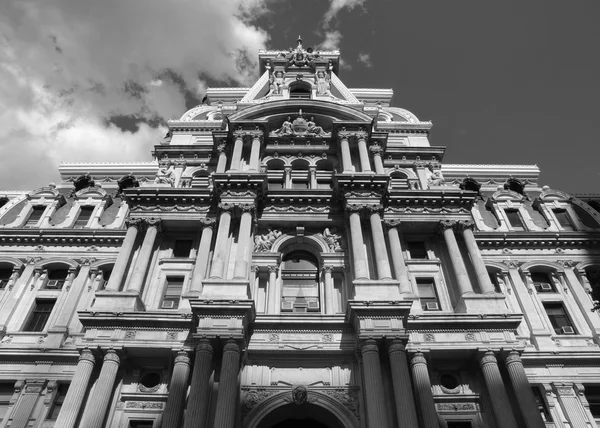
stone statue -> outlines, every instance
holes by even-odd
[[[314,117],[311,117],[309,121],[307,123],[307,134],[313,134],[318,136],[326,134],[323,129],[322,127],[318,126],[317,127],[314,121]]]
[[[278,230],[270,230],[267,234],[260,235],[256,235],[254,240],[255,242],[254,248],[254,252],[265,252],[270,251],[274,243],[282,234],[282,232]]]
[[[340,241],[341,240],[341,236],[331,232],[330,228],[325,228],[325,229],[321,235],[328,245],[331,252],[339,251],[342,251],[342,249]]]
[[[432,166],[429,166],[429,170],[431,173],[428,178],[427,181],[429,187],[434,186],[442,186],[445,184],[445,180],[440,170],[434,170]]]
[[[330,79],[327,73],[323,71],[318,71],[315,76],[316,92],[317,95],[330,95]]]
[[[294,133],[292,127],[291,117],[289,115],[286,120],[285,120],[280,128],[273,133],[276,135],[291,135]]]
[[[276,94],[282,94],[283,88],[285,84],[283,71],[276,71],[274,74],[274,86],[275,92],[272,93]]]
[[[168,168],[160,168],[158,172],[156,174],[154,182],[156,184],[167,184],[171,186],[172,188],[174,185],[175,179],[175,175],[173,171],[171,166],[171,168],[167,169]]]

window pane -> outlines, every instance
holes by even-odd
[[[193,242],[192,240],[176,240],[175,243],[173,250],[173,257],[183,258],[187,258],[189,257]]]
[[[85,227],[90,219],[95,208],[94,206],[82,206],[81,209],[80,213],[74,225],[74,228],[81,228]]]
[[[544,303],[544,306],[551,324],[556,334],[565,334],[563,331],[563,327],[570,327],[574,329],[573,325],[564,308],[562,303]]]
[[[589,404],[590,411],[592,415],[595,419],[600,419],[600,386],[596,385],[585,385],[585,395],[587,400]]]
[[[508,221],[511,227],[516,230],[524,230],[524,227],[523,222],[518,211],[519,210],[505,210],[506,215],[508,219]]]
[[[172,277],[167,277],[167,282],[165,288],[165,292],[163,296],[163,300],[161,306],[162,309],[177,309],[179,305],[181,295],[183,287],[184,277],[176,276]]]
[[[47,300],[37,299],[34,308],[31,314],[30,318],[25,327],[23,331],[43,331],[49,318],[55,303],[55,300]]]
[[[553,212],[558,222],[562,229],[567,230],[574,230],[573,224],[572,224],[570,219],[566,211],[567,210],[553,210]]]
[[[13,271],[12,267],[9,269],[0,269],[0,289],[4,289],[8,284],[12,275]]]
[[[46,206],[34,206],[32,212],[27,220],[25,224],[26,227],[35,227],[45,211]]]

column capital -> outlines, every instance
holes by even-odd
[[[216,222],[216,218],[212,217],[208,217],[200,220],[200,224],[201,223],[203,227],[212,227],[214,226]]]
[[[255,273],[260,271],[260,266],[256,265],[252,265],[251,267],[250,265],[250,270]]]
[[[209,341],[206,339],[201,339],[199,343],[195,346],[196,353],[203,352],[212,354],[213,352],[213,348]]]
[[[239,204],[240,211],[243,213],[250,212],[248,213],[253,213],[255,209],[255,204],[253,203],[242,203],[244,204]]]
[[[462,220],[457,222],[457,227],[460,231],[464,231],[468,229],[473,230],[475,229],[475,225],[474,221],[470,220]]]
[[[422,365],[427,365],[427,361],[424,354],[421,352],[416,352],[412,357],[411,362],[411,366]]]
[[[241,350],[239,344],[234,340],[229,338],[223,348],[223,353],[232,352],[239,354],[241,353]]]
[[[174,362],[175,365],[179,364],[183,364],[190,365],[190,358],[187,351],[182,350],[178,352]]]
[[[505,359],[505,364],[508,365],[516,363],[522,364],[522,361],[520,355],[518,351],[512,350],[514,351],[509,352],[508,356]]]
[[[379,156],[383,155],[384,150],[383,149],[381,146],[377,145],[372,145],[369,147],[369,151],[374,155],[379,155]]]
[[[393,355],[391,354],[400,353],[406,353],[405,347],[402,341],[398,339],[394,339],[390,341],[389,340],[388,349],[388,354]]]
[[[370,353],[379,353],[379,347],[377,343],[374,339],[369,339],[365,341],[364,341],[361,347],[361,351],[362,355],[364,355]]]
[[[402,223],[402,221],[400,220],[395,219],[392,219],[388,220],[384,220],[383,222],[385,226],[391,229],[391,228],[395,228],[399,227]]]
[[[483,367],[489,364],[492,364],[497,365],[497,359],[494,352],[492,351],[488,351],[481,357],[480,362],[481,367]]]
[[[246,135],[247,135],[247,131],[241,130],[241,129],[239,130],[235,130],[233,133],[233,135],[236,140],[239,139],[243,140]]]
[[[145,224],[147,228],[151,227],[155,227],[159,232],[161,231],[162,221],[160,218],[147,218],[149,219],[144,219]]]
[[[247,135],[253,139],[251,140],[257,140],[261,142],[262,144],[264,137],[264,136],[262,132],[260,131],[251,131],[246,134]]]
[[[91,364],[95,364],[96,360],[92,352],[92,351],[87,348],[82,350],[79,359],[79,361],[87,361],[93,363]]]
[[[129,228],[133,227],[139,230],[142,228],[144,223],[142,219],[138,218],[127,218],[125,221],[126,226]]]
[[[279,268],[279,266],[277,265],[270,265],[266,267],[269,273],[277,272]]]
[[[233,204],[225,203],[220,203],[219,202],[218,207],[221,212],[227,212],[231,213],[232,209],[233,211],[234,206]]]
[[[104,356],[103,361],[106,362],[113,362],[117,364],[117,365],[120,364],[120,358],[117,353],[114,349],[109,349]]]
[[[218,144],[216,149],[219,154],[224,153],[225,153],[227,146],[225,140],[220,140],[220,143]]]
[[[381,204],[369,204],[365,206],[365,208],[366,212],[370,215],[377,214],[381,214],[383,210],[383,205]]]
[[[334,266],[330,265],[325,265],[322,267],[322,271],[325,273],[327,273],[331,274],[334,270]]]
[[[449,229],[453,229],[457,226],[457,222],[453,220],[441,220],[438,224],[437,228],[440,233],[442,233],[446,230]]]

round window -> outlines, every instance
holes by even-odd
[[[155,372],[151,372],[143,375],[140,380],[140,384],[147,388],[153,388],[159,385],[161,378],[159,374]]]
[[[449,374],[443,374],[440,379],[440,384],[444,387],[448,389],[454,389],[458,387],[459,385],[457,379],[453,376]]]

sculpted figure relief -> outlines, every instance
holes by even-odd
[[[275,131],[274,131],[270,134],[277,135],[291,135],[294,133],[292,127],[291,117],[289,115],[286,120],[283,123],[281,127]]]
[[[175,175],[173,171],[171,166],[171,168],[167,169],[168,168],[160,168],[158,172],[156,174],[154,182],[157,184],[167,184],[171,186],[171,188],[174,184],[175,180]]]
[[[440,170],[434,170],[433,167],[429,166],[429,170],[431,173],[429,176],[427,181],[429,186],[442,186],[445,184],[445,180]]]
[[[342,251],[341,242],[341,236],[334,233],[328,228],[325,228],[325,229],[321,235],[323,238],[327,243],[329,247],[330,251]]]
[[[263,235],[256,235],[255,238],[254,252],[263,252],[270,251],[274,243],[282,234],[282,232],[278,230],[270,230],[270,228],[268,233]]]
[[[315,82],[317,90],[317,95],[330,95],[330,79],[328,73],[322,71],[318,71],[315,76]]]
[[[330,137],[332,132],[325,132],[323,128],[315,123],[314,117],[311,117],[309,121],[303,118],[302,111],[300,111],[297,118],[292,123],[290,115],[283,123],[281,127],[273,131],[271,131],[270,136],[287,136],[310,137]]]

